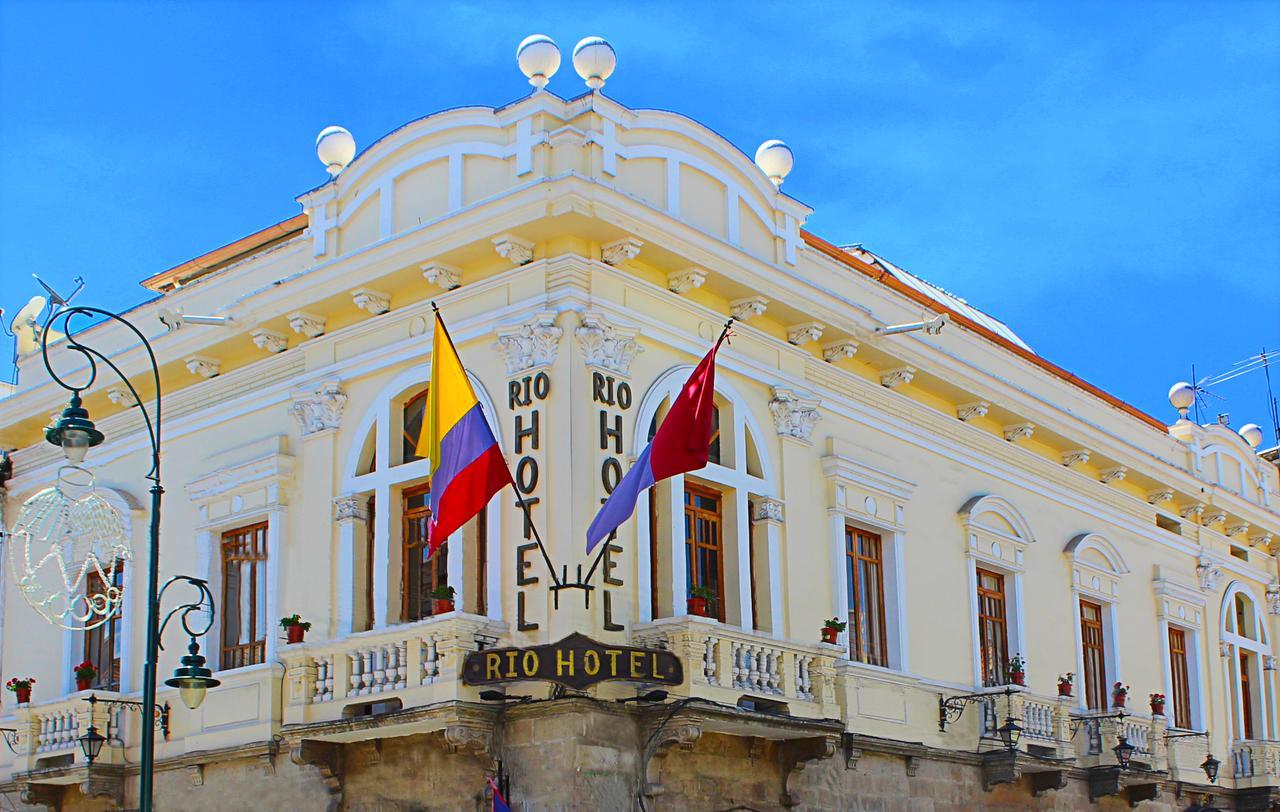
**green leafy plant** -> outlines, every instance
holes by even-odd
[[[15,693],[22,691],[30,691],[32,687],[37,681],[33,678],[29,677],[25,678],[15,678],[10,679],[6,684],[5,688]]]
[[[1025,673],[1026,669],[1026,662],[1024,657],[1020,653],[1014,655],[1011,659],[1008,666],[1008,670],[1010,674],[1017,672],[1021,672]]]
[[[440,585],[433,590],[430,595],[433,599],[440,600],[447,600],[452,601],[455,597],[455,589],[447,585]]]
[[[73,667],[75,675],[78,680],[93,680],[99,672],[97,667],[91,662],[87,660]]]
[[[312,624],[301,620],[300,615],[295,613],[293,615],[285,617],[280,620],[280,627],[287,628],[291,626],[300,626],[304,632],[310,630]]]
[[[704,599],[710,602],[715,602],[718,596],[715,590],[705,586],[698,585],[691,588],[687,597],[697,599]]]
[[[824,628],[833,629],[838,632],[843,632],[847,627],[847,621],[841,621],[838,617],[834,617],[823,622]]]
[[[1058,677],[1058,683],[1061,685],[1073,685],[1074,681],[1074,672],[1069,672]]]

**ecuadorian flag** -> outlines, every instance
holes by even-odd
[[[431,481],[430,500],[431,516],[428,529],[429,555],[434,553],[450,535],[482,510],[492,496],[513,480],[449,335],[437,310],[434,334],[432,369],[423,428],[417,444],[416,453],[430,460]]]

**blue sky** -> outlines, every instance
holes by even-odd
[[[707,124],[749,153],[767,137],[787,140],[798,160],[785,189],[816,209],[807,227],[837,243],[857,242],[1005,320],[1042,355],[1158,417],[1171,418],[1164,392],[1196,364],[1203,375],[1220,372],[1265,346],[1280,345],[1280,2],[742,3],[529,3],[0,2],[0,304],[11,314],[36,291],[31,271],[63,287],[80,274],[89,282],[80,302],[123,308],[146,298],[135,281],[298,212],[294,197],[326,178],[312,148],[315,132],[333,122],[351,128],[361,146],[420,115],[462,104],[504,104],[528,91],[514,63],[514,47],[525,34],[543,32],[559,41],[567,61],[550,88],[567,97],[583,89],[566,57],[579,37],[598,33],[614,43],[620,63],[605,92],[629,106],[674,109]],[[1261,374],[1224,384],[1210,409],[1231,412],[1233,425],[1268,422]]]

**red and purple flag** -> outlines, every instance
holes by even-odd
[[[715,357],[728,332],[727,327],[716,343],[691,374],[651,441],[610,495],[587,530],[587,549],[589,553],[632,515],[641,492],[663,479],[704,468],[708,461],[713,428]]]
[[[487,779],[492,791],[492,812],[511,812],[510,807],[502,795],[497,784],[492,777],[488,777]]]

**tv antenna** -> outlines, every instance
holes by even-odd
[[[1192,367],[1192,385],[1196,395],[1197,422],[1200,422],[1200,405],[1207,405],[1207,397],[1211,396],[1225,401],[1223,396],[1210,391],[1210,387],[1215,387],[1235,379],[1261,370],[1264,376],[1266,389],[1266,411],[1272,420],[1274,436],[1280,446],[1280,411],[1269,367],[1274,364],[1280,364],[1280,350],[1267,350],[1264,345],[1259,353],[1233,363],[1230,369],[1197,381],[1195,377],[1195,366]]]

